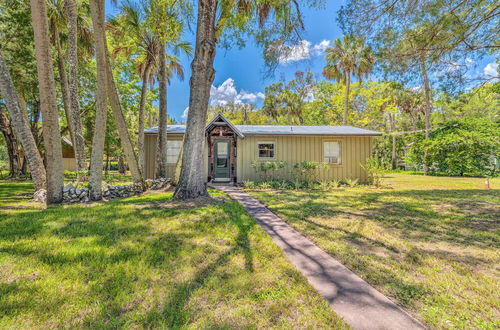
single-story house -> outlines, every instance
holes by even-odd
[[[361,182],[366,181],[367,177],[366,173],[362,166],[371,155],[373,138],[382,134],[374,131],[348,126],[288,126],[260,125],[234,125],[219,112],[206,126],[206,139],[204,148],[205,174],[207,181],[238,182],[259,180],[260,176],[251,165],[253,161],[286,161],[287,167],[280,175],[281,179],[295,179],[292,170],[294,163],[305,161],[327,162],[328,166],[318,174],[318,179],[323,180],[346,179],[357,179]],[[167,129],[168,171],[170,178],[175,175],[176,166],[182,147],[182,142],[186,127],[182,125],[168,125]],[[158,130],[156,126],[145,130],[145,140],[146,178],[153,178],[155,167],[157,140]]]

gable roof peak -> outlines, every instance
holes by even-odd
[[[222,121],[226,123],[240,138],[244,138],[244,134],[235,126],[224,116],[222,112],[219,111],[214,117],[206,126],[205,130],[207,131],[211,129],[212,127],[218,125],[215,123]]]

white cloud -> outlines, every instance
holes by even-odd
[[[330,40],[324,40],[317,44],[312,45],[311,41],[303,40],[296,45],[290,46],[281,46],[278,50],[279,53],[278,60],[280,64],[285,65],[295,62],[310,59],[313,57],[322,55],[329,46],[330,48]]]
[[[264,99],[265,95],[261,92],[256,93],[252,93],[242,90],[238,91],[235,86],[234,79],[229,78],[222,83],[219,87],[211,86],[210,95],[210,100],[209,102],[211,106],[223,106],[232,103],[240,105],[257,102],[260,99]],[[187,119],[189,110],[189,107],[186,107],[181,117],[184,119]]]
[[[471,58],[467,58],[466,57],[465,62],[469,64],[474,63],[474,60]]]
[[[253,103],[257,102],[258,99],[264,99],[264,94],[260,92],[256,93],[253,93],[242,90],[238,91],[232,78],[228,78],[227,80],[222,83],[219,87],[212,86],[210,93],[210,106],[223,106],[232,103],[236,104]]]
[[[330,40],[323,40],[318,44],[314,45],[313,50],[313,55],[318,56],[324,53],[327,48],[331,46]]]
[[[496,77],[499,75],[498,70],[498,68],[499,64],[494,62],[487,64],[483,71],[484,75],[487,77]]]

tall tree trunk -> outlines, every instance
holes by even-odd
[[[4,137],[7,148],[9,160],[9,177],[16,177],[20,175],[22,171],[22,166],[21,157],[19,152],[18,143],[11,126],[11,122],[7,116],[2,110],[0,107],[0,130]]]
[[[124,157],[119,155],[117,163],[118,168],[118,172],[121,174],[125,174],[126,172],[126,166],[124,161]]]
[[[153,122],[153,116],[150,112],[148,115],[148,127],[152,127],[153,125],[154,120]]]
[[[166,58],[165,43],[162,43],[159,49],[159,94],[160,98],[159,111],[159,115],[158,122],[159,120],[158,130],[156,166],[155,175],[157,177],[167,177],[167,83],[166,64],[165,62]]]
[[[28,120],[27,113],[21,106],[20,100],[14,86],[7,66],[1,53],[0,54],[0,92],[5,100],[11,120],[12,127],[23,148],[25,158],[28,162],[35,188],[35,190],[46,189],[46,173],[42,158],[40,154]]]
[[[49,31],[46,6],[46,0],[30,0],[31,8],[33,31],[34,31],[35,53],[41,105],[41,110],[43,117],[43,123],[42,125],[45,149],[47,184],[47,203],[58,203],[62,201],[62,189],[64,184],[61,139],[56,102],[56,93],[51,54],[49,36]]]
[[[104,20],[104,0],[91,0],[90,5],[94,34],[96,54],[97,78],[96,103],[96,111],[93,136],[92,147],[90,170],[90,197],[93,201],[102,199],[102,171],[105,135],[107,115],[107,99],[106,90],[107,86],[106,71],[107,63],[106,58]]]
[[[60,41],[59,32],[56,27],[56,31],[54,31],[54,41],[57,57],[57,63],[60,83],[63,105],[70,133],[71,140],[74,146],[73,133],[72,135],[73,129],[71,121],[71,115],[69,93],[68,80],[65,67],[65,60],[63,55]]]
[[[138,136],[138,152],[139,164],[141,173],[145,174],[145,161],[144,132],[145,124],[144,126],[145,118],[145,107],[147,95],[148,87],[148,83],[150,72],[150,66],[151,65],[147,64],[144,70],[142,78],[141,96],[139,110]]]
[[[69,33],[68,38],[68,52],[69,74],[68,80],[69,86],[70,117],[72,140],[75,153],[77,171],[86,171],[86,166],[85,141],[83,134],[82,123],[80,111],[78,92],[78,58],[77,54],[78,42],[78,25],[77,21],[78,11],[76,0],[66,0],[66,6],[68,18],[68,29]]]
[[[215,71],[213,65],[216,53],[216,46],[217,40],[215,34],[215,25],[217,6],[218,1],[214,0],[200,0],[198,3],[198,12],[195,56],[191,65],[192,71],[192,75],[190,81],[190,90],[189,111],[185,136],[183,144],[182,165],[179,183],[174,194],[174,199],[180,200],[199,197],[208,195],[206,188],[206,177],[204,177],[203,163],[205,136],[205,128],[207,117],[207,112],[211,85],[215,76]]]
[[[397,162],[396,143],[396,133],[395,135],[396,130],[394,114],[388,113],[388,117],[391,129],[392,144],[391,161],[391,167],[394,171],[395,170],[397,166]]]
[[[344,105],[343,120],[342,124],[345,125],[347,124],[349,108],[349,103],[350,83],[350,72],[351,71],[347,70],[345,76],[345,83],[346,87],[344,99]]]
[[[125,118],[122,110],[118,92],[114,79],[112,70],[108,55],[107,46],[106,49],[106,66],[107,92],[109,102],[113,112],[121,143],[125,156],[133,181],[140,183],[144,186],[144,181],[135,152],[133,147]]]
[[[425,61],[425,57],[423,56],[420,62],[421,68],[421,72],[423,79],[425,99],[425,140],[429,139],[430,127],[431,126],[430,121],[432,110],[431,89],[426,68]],[[427,162],[427,146],[424,149],[424,158],[423,162],[424,162],[423,166],[424,174],[427,175],[429,170]]]

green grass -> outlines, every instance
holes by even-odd
[[[462,328],[499,329],[500,323],[500,190],[483,190],[484,179],[478,178],[432,177],[398,174],[389,174],[385,181],[392,189],[375,189],[367,187],[345,188],[328,191],[290,191],[255,190],[250,192],[277,213],[286,221],[344,264],[397,302],[432,328]],[[491,187],[500,187],[500,178],[491,179]]]
[[[214,203],[187,205],[170,202],[171,193],[159,193],[87,205],[68,205],[52,207],[45,210],[30,200],[32,185],[26,182],[0,182],[0,328],[50,328],[54,327],[135,328],[346,328],[345,324],[287,260],[279,249],[240,205],[218,192],[210,192],[219,200]]]

